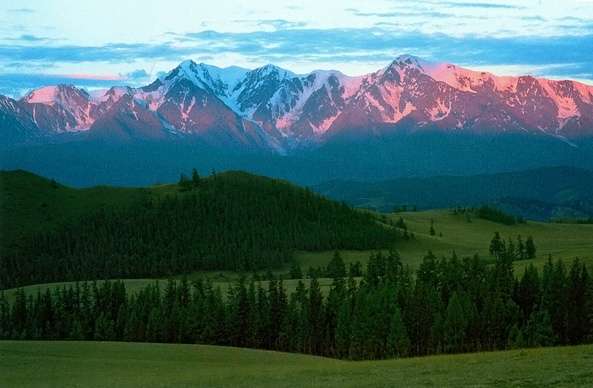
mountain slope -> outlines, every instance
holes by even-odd
[[[325,143],[334,137],[347,136],[367,137],[396,132],[423,131],[476,134],[521,133],[556,137],[570,142],[593,135],[593,87],[574,81],[556,81],[528,76],[506,77],[465,69],[452,64],[427,62],[404,54],[384,68],[364,76],[350,77],[336,71],[317,71],[301,76],[270,64],[250,71],[234,67],[223,69],[187,60],[144,88],[115,88],[91,94],[69,85],[49,86],[33,91],[16,103],[38,130],[49,135],[81,131],[98,132],[100,136],[110,140],[111,132],[97,131],[93,124],[109,113],[111,107],[124,96],[142,106],[146,114],[132,116],[137,123],[123,122],[109,124],[119,128],[114,132],[131,134],[135,131],[124,128],[145,125],[163,132],[205,139],[211,145],[225,147],[229,145],[281,153],[293,152],[301,148]],[[18,109],[9,109],[12,121],[23,116]],[[20,144],[16,138],[12,145]]]
[[[271,64],[251,70],[234,67],[223,68],[186,61],[143,88],[117,87],[90,93],[72,86],[62,85],[35,90],[19,101],[0,96],[0,168],[30,170],[71,184],[86,186],[97,184],[142,185],[176,179],[180,172],[198,166],[201,171],[243,169],[304,184],[314,184],[335,179],[374,181],[410,176],[467,175],[504,172],[554,166],[570,166],[593,170],[593,87],[573,81],[554,81],[531,77],[501,77],[444,63],[432,63],[410,56],[400,56],[384,68],[369,74],[353,77],[334,71],[315,71],[301,76]],[[145,169],[148,160],[152,169]]]
[[[463,206],[476,206],[487,203],[496,204],[503,208],[511,210],[516,214],[532,219],[546,219],[567,215],[586,218],[593,215],[593,172],[574,168],[558,167],[488,175],[462,176],[447,176],[423,178],[407,178],[378,182],[335,181],[313,186],[315,191],[332,198],[345,201],[355,206],[371,207],[389,211],[395,207],[404,205],[415,206],[421,209]]]
[[[210,269],[251,270],[278,266],[291,261],[293,250],[367,249],[388,247],[395,241],[396,233],[381,226],[372,214],[355,210],[285,182],[238,172],[217,174],[193,183],[188,191],[174,184],[149,188],[123,189],[110,187],[81,190],[70,189],[24,172],[2,172],[0,176],[2,205],[0,219],[12,221],[14,231],[1,236],[0,289],[13,285],[62,280],[126,277],[161,276]]]

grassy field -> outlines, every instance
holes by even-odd
[[[378,361],[351,362],[301,355],[256,350],[194,345],[88,342],[56,342],[0,341],[0,384],[4,387],[166,387],[394,387],[432,386],[445,387],[473,386],[478,387],[538,387],[545,386],[568,387],[593,386],[593,346],[549,348]]]
[[[530,262],[541,268],[546,261],[549,254],[556,258],[562,259],[568,264],[577,257],[593,266],[593,225],[558,224],[529,222],[522,224],[509,226],[474,218],[470,224],[463,216],[452,215],[448,210],[429,211],[403,213],[390,216],[397,219],[402,215],[409,229],[417,236],[414,240],[398,242],[397,248],[404,262],[415,268],[430,249],[437,255],[448,255],[454,251],[460,256],[472,255],[476,253],[485,258],[489,258],[488,246],[493,234],[497,231],[506,238],[520,234],[524,237],[533,235],[538,250],[536,259],[515,262],[516,273],[520,274]],[[334,252],[296,252],[296,258],[302,268],[325,266],[331,258]],[[207,276],[225,292],[229,285],[238,278],[239,274],[227,271],[216,271],[212,272],[191,274],[190,277]],[[358,261],[365,264],[372,251],[340,251],[346,263]],[[125,283],[129,291],[134,292],[155,281],[155,279],[126,279]],[[44,292],[46,288],[54,289],[72,282],[43,284],[26,287],[27,293]],[[287,280],[283,283],[290,294],[296,287],[298,280]],[[322,291],[329,290],[331,279],[319,279]],[[433,219],[437,235],[431,237],[428,232]],[[5,291],[9,301],[13,299],[15,290]],[[275,272],[286,273],[288,268]],[[267,287],[267,282],[262,282],[263,287]]]
[[[505,225],[481,219],[473,218],[469,223],[463,215],[453,215],[450,210],[430,210],[432,211],[408,212],[388,215],[394,220],[403,218],[409,230],[415,234],[415,239],[408,241],[401,241],[396,245],[404,262],[416,268],[429,249],[438,256],[449,255],[454,251],[461,257],[477,254],[484,258],[489,258],[489,244],[495,232],[499,232],[503,238],[515,238],[520,234],[524,239],[529,235],[533,236],[537,249],[537,257],[532,260],[519,261],[515,263],[519,273],[529,262],[541,267],[550,253],[554,259],[561,259],[569,263],[577,257],[593,265],[593,225],[543,223],[530,221],[524,224]],[[325,265],[331,258],[334,252],[300,252],[296,256],[302,267]],[[344,262],[367,261],[370,251],[343,251]],[[432,219],[437,236],[430,236],[429,230]]]

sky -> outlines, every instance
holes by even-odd
[[[364,74],[386,66],[398,55],[411,54],[430,61],[445,62],[502,75],[532,75],[558,79],[573,79],[593,85],[593,0],[398,0],[267,0],[187,0],[183,1],[129,0],[1,0],[0,5],[0,93],[18,97],[34,87],[60,83],[68,83],[91,89],[123,84],[143,85],[187,59],[223,67],[234,66],[253,68],[271,63],[301,74],[320,69],[335,69],[350,75]]]

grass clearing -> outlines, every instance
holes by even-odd
[[[423,386],[456,387],[461,386],[502,387],[513,386],[532,387],[549,386],[568,387],[593,385],[593,345],[426,357],[395,360],[352,362],[295,354],[214,346],[136,343],[86,342],[0,341],[0,374],[3,386],[12,387],[166,387],[354,387]]]
[[[529,221],[525,224],[505,225],[473,217],[469,223],[463,215],[453,215],[450,210],[432,210],[428,211],[398,213],[387,216],[396,221],[402,216],[409,230],[415,234],[415,239],[407,241],[399,241],[396,248],[402,257],[403,262],[415,268],[421,263],[424,256],[430,250],[438,256],[451,255],[455,251],[459,257],[472,256],[477,253],[480,257],[493,259],[489,253],[489,244],[495,232],[499,232],[505,240],[510,237],[514,239],[520,234],[524,239],[529,235],[533,236],[537,249],[537,255],[535,259],[515,262],[516,268],[520,271],[531,262],[540,267],[547,261],[548,255],[552,255],[553,259],[562,259],[568,264],[577,257],[593,266],[593,225],[577,224],[564,224],[533,222]],[[303,269],[326,265],[332,257],[333,252],[297,252],[296,257]],[[358,261],[365,264],[371,251],[341,251],[345,263]],[[428,233],[433,219],[436,232],[434,237]]]

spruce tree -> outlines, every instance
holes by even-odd
[[[308,303],[308,326],[309,330],[308,335],[308,346],[309,352],[316,354],[320,353],[323,342],[323,298],[318,280],[315,277],[310,280]]]
[[[401,315],[401,311],[398,305],[395,305],[394,311],[391,316],[391,320],[389,333],[387,337],[387,345],[388,355],[391,357],[404,357],[408,355],[410,344],[410,342],[404,322]]]
[[[448,352],[460,352],[463,348],[464,341],[468,325],[468,321],[462,306],[461,299],[457,292],[454,292],[449,301],[446,311],[444,323],[444,330],[445,350]]]
[[[517,238],[517,258],[521,260],[523,260],[527,258],[526,248],[522,238],[521,235],[518,235]]]
[[[328,264],[326,270],[326,276],[333,278],[341,278],[346,277],[346,268],[340,253],[339,251],[335,251],[332,258]]]
[[[528,236],[528,237],[525,244],[525,254],[528,259],[531,259],[535,258],[536,254],[536,248],[532,236]]]
[[[179,191],[184,192],[190,191],[192,188],[192,183],[187,177],[185,174],[181,174],[180,177],[179,182],[178,180]]]
[[[191,178],[192,184],[194,188],[198,188],[200,186],[201,182],[201,178],[199,174],[195,168],[193,168]]]
[[[289,273],[290,279],[301,279],[303,278],[303,274],[301,268],[299,264],[296,260],[293,260]]]
[[[495,232],[494,236],[491,241],[490,243],[489,250],[490,254],[495,257],[498,257],[503,254],[503,253],[506,249],[505,244],[500,235],[499,232]]]
[[[567,339],[569,344],[577,344],[582,343],[587,334],[588,329],[587,314],[587,298],[589,282],[589,276],[585,265],[581,265],[580,261],[576,259],[571,266],[567,281]]]

